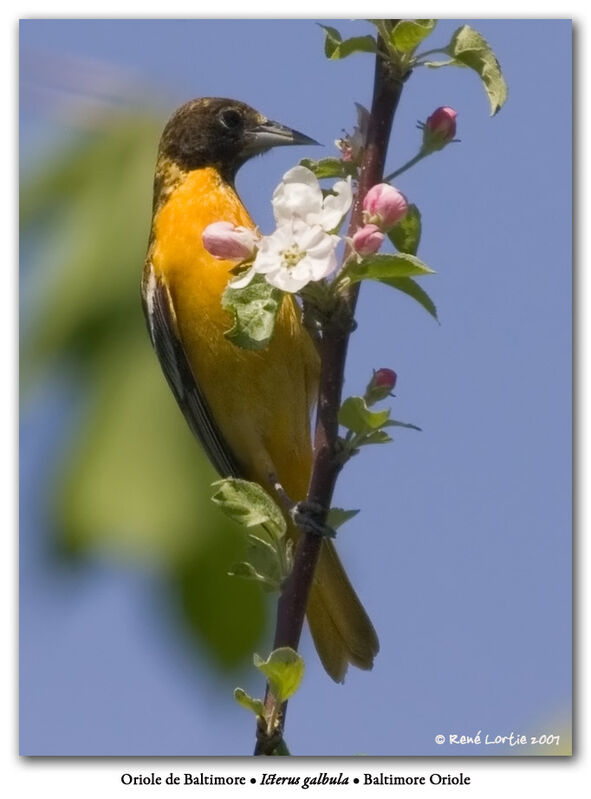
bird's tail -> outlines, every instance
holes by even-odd
[[[320,658],[327,673],[337,682],[343,682],[349,663],[361,669],[368,670],[373,667],[373,660],[379,649],[379,642],[373,626],[349,580],[331,541],[324,540],[322,546],[307,606],[307,617],[313,639]]]

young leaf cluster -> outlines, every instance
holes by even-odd
[[[211,500],[230,518],[247,528],[258,527],[257,531],[248,533],[247,538],[248,549],[247,560],[236,563],[231,567],[229,574],[258,582],[267,590],[279,591],[291,570],[292,564],[292,543],[286,536],[286,522],[281,510],[259,484],[235,478],[229,478],[215,482],[212,486],[217,489]]]
[[[237,702],[257,716],[260,724],[264,725],[267,736],[271,737],[276,730],[277,725],[279,708],[296,693],[301,683],[305,669],[305,663],[302,657],[292,647],[279,647],[271,652],[268,658],[264,661],[256,652],[253,657],[254,666],[265,675],[270,692],[276,701],[268,712],[262,699],[252,697],[239,686],[234,691],[234,696]],[[289,751],[281,738],[273,754],[280,755],[288,755]]]
[[[507,87],[498,61],[490,46],[481,34],[470,26],[464,25],[455,31],[448,45],[416,54],[417,47],[435,30],[437,20],[431,19],[398,20],[374,19],[369,21],[376,27],[385,48],[385,54],[396,75],[402,80],[414,67],[423,66],[434,68],[449,66],[466,67],[475,71],[481,79],[490,104],[492,116],[498,112],[507,99]],[[358,52],[377,53],[377,39],[370,35],[344,39],[335,27],[321,26],[325,32],[325,55],[332,60],[341,59]],[[449,57],[443,61],[431,61],[425,57],[434,53],[443,53]]]
[[[391,419],[389,409],[374,411],[369,408],[365,397],[357,396],[351,396],[344,401],[339,412],[339,423],[348,430],[345,437],[341,439],[341,451],[343,463],[358,452],[364,445],[388,443],[393,440],[386,431],[388,427],[403,427],[417,430],[421,429],[415,425],[401,422]]]
[[[305,666],[303,658],[290,647],[281,647],[272,651],[268,658],[264,660],[255,653],[254,658],[254,665],[266,676],[271,692],[280,704],[284,703],[296,693],[303,677]]]
[[[232,313],[234,318],[234,326],[224,334],[237,346],[251,350],[260,350],[266,348],[272,336],[276,318],[281,305],[282,297],[282,292],[268,283],[262,275],[257,275],[250,284],[242,288],[235,288],[227,286],[222,297],[222,307]]]

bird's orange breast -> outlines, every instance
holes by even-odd
[[[152,253],[152,262],[157,274],[163,276],[171,287],[176,286],[180,301],[188,303],[194,313],[200,307],[209,308],[209,295],[215,291],[218,298],[227,284],[233,263],[216,259],[203,248],[202,237],[204,229],[210,224],[217,221],[226,221],[254,229],[254,224],[233,188],[224,182],[214,168],[204,168],[187,173],[156,214],[153,222],[154,242]],[[201,279],[196,281],[197,273]]]
[[[265,351],[244,350],[231,343],[223,334],[233,325],[231,315],[221,307],[221,298],[230,278],[234,262],[217,260],[204,249],[202,239],[203,229],[213,222],[224,221],[254,229],[254,224],[233,188],[223,182],[216,169],[206,168],[187,173],[156,213],[153,222],[153,239],[150,257],[156,275],[166,281],[173,304],[179,334],[193,371],[223,436],[246,477],[265,484],[272,470],[296,500],[305,496],[311,463],[310,419],[318,366],[315,350],[300,321],[297,307],[291,298],[285,298],[271,342]]]

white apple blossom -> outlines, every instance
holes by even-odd
[[[309,169],[298,165],[287,172],[274,193],[272,202],[277,228],[271,235],[262,237],[259,241],[256,255],[250,270],[230,283],[233,288],[241,288],[249,284],[255,274],[262,274],[271,285],[288,292],[297,292],[309,282],[323,279],[332,273],[337,265],[336,248],[341,239],[332,231],[336,230],[350,207],[352,200],[351,180],[337,182],[332,189],[333,193],[324,197],[317,179]]]
[[[289,222],[280,226],[269,236],[263,237],[259,244],[258,252],[252,267],[245,275],[232,282],[232,288],[239,288],[247,285],[255,274],[263,274],[271,285],[286,292],[297,292],[309,282],[320,280],[333,272],[337,264],[335,249],[341,238],[333,234],[328,234],[318,225],[310,226],[298,219],[293,219]]]
[[[289,222],[294,218],[300,219],[310,225],[319,224],[326,232],[335,230],[351,206],[352,198],[351,180],[336,182],[330,193],[324,199],[319,182],[312,171],[302,166],[296,166],[288,171],[274,193],[272,201],[274,215],[278,226]]]

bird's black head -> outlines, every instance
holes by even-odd
[[[215,167],[227,181],[232,182],[239,167],[253,156],[276,146],[302,144],[318,144],[314,140],[294,130],[269,120],[250,106],[238,101],[224,98],[201,98],[190,101],[181,107],[172,115],[163,132],[160,144],[159,156],[170,160],[184,170],[192,170],[208,166]]]

